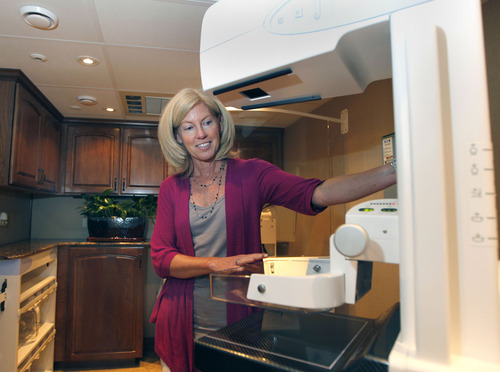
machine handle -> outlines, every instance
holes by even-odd
[[[334,237],[334,241],[336,249],[343,255],[347,257],[354,257],[358,256],[364,252],[369,242],[369,238],[367,233],[364,228],[358,225],[354,224],[345,224],[338,227],[335,233]]]

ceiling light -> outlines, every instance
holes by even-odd
[[[99,64],[98,58],[97,60],[96,58],[89,56],[81,56],[77,58],[78,62],[84,65],[89,66],[95,66]]]
[[[115,110],[115,109],[111,107],[107,107],[104,109],[108,112],[114,112]]]
[[[80,110],[80,107],[75,105],[74,106],[70,106],[70,109],[73,110],[77,111]]]
[[[47,61],[47,59],[44,55],[36,53],[32,53],[34,54],[30,54],[30,58],[31,58],[35,61],[39,62],[43,62]]]
[[[55,29],[58,25],[59,20],[56,14],[47,9],[37,6],[22,6],[19,11],[23,18],[26,23],[33,27],[40,29],[46,30],[50,30]]]
[[[95,97],[89,96],[79,96],[75,99],[77,99],[77,101],[84,105],[89,106],[95,105],[97,104],[97,100]]]

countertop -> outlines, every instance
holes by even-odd
[[[111,246],[109,245],[126,247],[133,246],[143,246],[150,247],[150,241],[118,242],[90,242],[86,240],[74,240],[70,241],[66,240],[25,240],[0,246],[0,260],[7,260],[20,259],[47,250],[63,245],[96,246]]]

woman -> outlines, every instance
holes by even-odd
[[[234,125],[228,112],[216,98],[192,89],[183,89],[170,101],[160,119],[159,136],[164,156],[176,173],[162,183],[159,194],[157,218],[151,242],[153,266],[159,277],[166,278],[150,320],[156,324],[155,349],[162,361],[162,371],[194,371],[194,338],[224,326],[251,314],[253,308],[211,300],[209,294],[208,273],[240,267],[266,257],[261,251],[260,232],[260,215],[264,204],[282,205],[302,214],[315,215],[331,205],[355,200],[394,184],[397,179],[393,167],[386,165],[358,174],[333,178],[323,182],[318,179],[306,179],[288,174],[272,164],[257,159],[247,160],[237,159],[231,150],[235,133]]]

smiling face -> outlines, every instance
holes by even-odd
[[[176,138],[178,142],[184,144],[186,149],[193,159],[194,163],[201,162],[212,162],[219,149],[220,141],[221,126],[218,120],[210,111],[204,103],[198,103],[185,116],[177,130]]]

